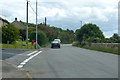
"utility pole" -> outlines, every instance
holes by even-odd
[[[26,39],[27,49],[28,47],[28,0],[27,1],[27,5],[26,9],[27,7],[26,11],[27,9],[26,14],[27,12],[26,17]]]
[[[37,0],[36,1],[36,50],[37,48]]]
[[[46,25],[47,18],[45,16],[45,27]]]

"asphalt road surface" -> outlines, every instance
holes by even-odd
[[[3,60],[10,58],[16,55],[30,51],[32,50],[19,49],[2,49],[2,57],[0,57],[0,60]],[[1,59],[1,58],[2,58],[3,59]]]
[[[22,68],[26,70],[32,77],[33,78],[118,78],[118,56],[116,55],[111,54],[107,53],[90,50],[74,47],[73,46],[68,44],[69,45],[62,45],[60,49],[59,48],[51,49],[50,47],[39,50],[34,51],[29,51],[16,55],[13,56],[6,59],[4,60],[18,66],[18,68]]]

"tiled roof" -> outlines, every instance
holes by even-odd
[[[20,21],[14,20],[16,21],[12,22],[13,25],[18,28],[26,28],[26,26]]]

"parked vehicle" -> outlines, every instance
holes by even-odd
[[[51,44],[51,48],[57,47],[60,48],[60,42],[56,40],[54,41],[52,41]]]

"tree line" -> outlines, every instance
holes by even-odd
[[[75,40],[75,36],[74,36],[75,34],[73,30],[68,30],[70,29],[64,30],[60,28],[54,27],[55,26],[50,27],[50,25],[46,25],[41,23],[37,25],[38,27],[38,34],[37,32],[38,36],[38,43],[41,47],[42,46],[48,43],[49,43],[55,39],[57,38],[61,39],[61,42],[64,43],[71,43]],[[2,26],[2,43],[7,43],[8,40],[10,42],[8,43],[13,43],[19,39],[25,41],[26,39],[26,29],[24,28],[18,28],[11,24],[7,24],[9,25],[4,26],[6,27]],[[28,37],[30,42],[32,42],[32,40],[35,40],[36,42],[36,25],[31,23],[29,23],[28,31],[29,35],[28,33],[29,36]],[[23,22],[21,23],[25,24],[27,23]]]
[[[44,44],[49,43],[55,39],[58,38],[60,39],[62,43],[66,43],[67,44],[71,43],[75,41],[79,41],[80,44],[95,43],[119,43],[120,41],[120,37],[116,32],[112,37],[108,38],[105,38],[105,35],[104,37],[103,33],[96,24],[88,23],[89,24],[84,24],[81,28],[76,30],[75,32],[72,30],[66,29],[68,30],[64,30],[60,28],[58,28],[54,26],[46,25],[41,23],[37,25],[38,27],[38,44],[41,46],[46,45]],[[22,28],[17,28],[13,25],[12,24],[8,24],[8,25],[2,27],[2,41],[3,43],[7,43],[8,40],[11,44],[12,43],[17,40],[19,39],[22,40],[26,40],[26,29]],[[29,28],[28,26],[29,39],[30,43],[33,39],[34,40],[36,41],[36,25],[31,23],[28,24]],[[25,24],[27,23],[23,22],[21,23]]]

